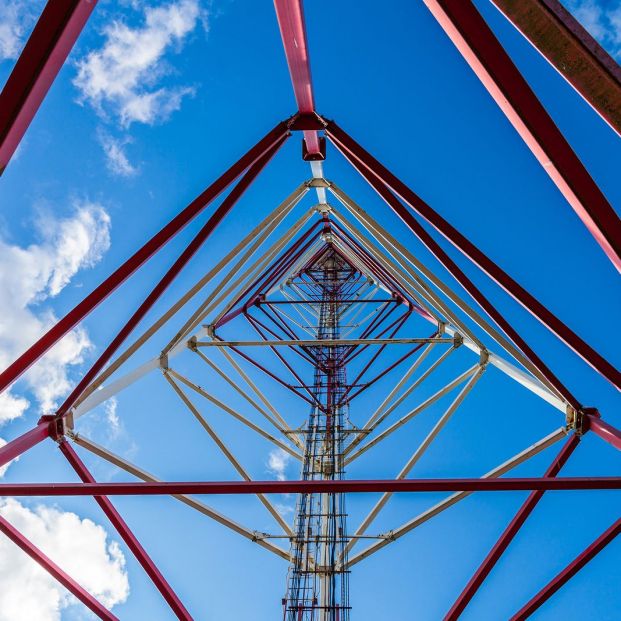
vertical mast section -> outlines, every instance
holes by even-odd
[[[284,621],[349,621],[348,569],[346,559],[347,545],[345,494],[322,493],[318,494],[300,494],[298,498],[286,597],[283,601]],[[343,361],[346,351],[343,346],[319,346],[313,348],[317,361],[314,378],[313,390],[320,406],[312,407],[306,429],[305,451],[301,476],[302,480],[338,480],[343,478],[343,444],[348,431],[346,404],[342,403],[346,390],[346,371]],[[361,275],[357,270],[336,253],[329,240],[326,252],[299,274],[300,285],[309,295],[308,302],[319,315],[316,330],[317,339],[338,339],[340,335],[340,318],[346,307],[347,293]]]

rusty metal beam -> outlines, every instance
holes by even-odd
[[[515,27],[557,70],[594,109],[617,134],[621,137],[621,67],[558,0],[490,0]]]

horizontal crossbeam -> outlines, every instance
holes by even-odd
[[[405,338],[335,339],[293,340],[272,340],[250,341],[199,341],[192,344],[198,347],[233,347],[256,346],[292,346],[315,347],[326,347],[348,345],[384,345],[407,344],[432,343],[445,343],[451,345],[455,343],[454,339],[435,337],[430,338]]]
[[[605,477],[523,478],[491,479],[467,478],[455,479],[351,480],[255,481],[179,482],[135,483],[10,483],[0,485],[0,496],[77,496],[100,495],[146,495],[199,494],[212,495],[286,493],[357,493],[404,492],[503,491],[617,490],[621,488],[621,477]]]

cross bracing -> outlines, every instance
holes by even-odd
[[[356,566],[477,492],[514,489],[532,491],[445,617],[457,619],[548,489],[620,489],[619,477],[557,477],[587,431],[621,449],[621,433],[580,401],[549,366],[544,355],[517,330],[438,242],[440,235],[609,382],[621,388],[620,372],[334,122],[315,113],[301,1],[276,0],[275,5],[299,112],[279,124],[1,374],[3,390],[235,182],[229,192],[54,415],[42,418],[36,428],[0,449],[0,466],[46,438],[54,439],[83,484],[1,485],[3,496],[39,493],[92,494],[179,619],[193,618],[107,496],[118,494],[170,494],[173,498],[289,564],[283,600],[285,619],[337,620],[350,618],[349,581]],[[614,265],[618,265],[618,218],[534,96],[517,71],[470,2],[424,0]],[[90,438],[83,428],[97,406],[142,386],[155,376],[236,478],[236,482],[168,482]],[[503,380],[528,393],[552,414],[538,439],[502,456],[504,460],[477,478],[411,478],[487,382]],[[310,163],[312,178],[301,183],[272,211],[260,210],[255,227],[222,256],[157,317],[152,316],[170,285],[180,276],[291,134],[303,134],[303,158]],[[422,260],[409,239],[400,238],[323,173],[327,138],[450,276],[450,280],[436,276],[437,265]],[[35,34],[40,49],[26,48],[26,56],[67,45],[86,20],[94,3],[78,2],[64,14],[51,1]],[[251,437],[282,452],[300,464],[301,481],[260,482],[245,462],[242,438]],[[116,618],[3,518],[0,529],[102,619]],[[515,619],[529,616],[620,532],[618,520],[515,614]],[[244,524],[195,495],[252,494],[270,530]],[[403,522],[380,528],[396,492],[444,491],[452,493]],[[403,434],[415,441],[390,480],[348,480],[348,472],[370,472]],[[82,448],[140,481],[98,485],[73,446]],[[0,156],[8,161],[41,88],[28,94],[3,135]],[[560,441],[563,446],[542,477],[504,477]],[[380,492],[363,515],[347,515],[345,493]],[[298,493],[294,517],[287,516],[272,494]],[[59,41],[47,41],[43,26],[58,23]],[[29,70],[18,62],[17,73]]]

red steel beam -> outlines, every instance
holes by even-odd
[[[391,206],[401,219],[418,235],[420,231],[446,257],[441,260],[454,276],[456,266],[424,230],[408,210],[404,209],[400,202],[390,199],[380,186],[384,185],[401,198],[416,213],[423,218],[494,281],[586,362],[621,391],[621,372],[590,346],[472,243],[415,193],[394,175],[335,123],[331,120],[326,127],[326,132],[334,144]],[[489,303],[481,301],[481,293],[473,294],[474,286],[470,281],[467,287],[463,272],[458,279],[489,314]],[[506,331],[507,322],[501,317],[502,327]],[[501,325],[499,321],[495,312],[494,320]],[[375,178],[379,180],[381,184],[374,183]],[[436,250],[429,249],[437,256]]]
[[[511,617],[511,621],[522,621],[530,616],[601,551],[621,533],[621,518],[615,522],[583,551],[578,557],[567,566],[520,610],[518,613]]]
[[[379,178],[372,175],[368,169],[363,167],[361,160],[356,160],[354,154],[338,141],[332,140],[336,146],[384,200],[449,272],[515,343],[572,407],[579,410],[580,406],[578,401],[529,346],[519,334],[504,317],[465,274],[427,231],[413,216]]]
[[[249,168],[244,176],[216,210],[145,299],[101,355],[82,378],[79,383],[57,411],[58,416],[64,415],[96,375],[110,359],[137,325],[204,243],[232,208],[287,138],[283,137]]]
[[[3,173],[43,100],[70,52],[96,4],[97,0],[49,0],[46,5],[0,95],[0,175]]]
[[[117,531],[162,595],[178,619],[182,621],[192,621],[192,617],[174,591],[111,502],[106,496],[95,496],[96,501]],[[95,479],[70,444],[64,439],[58,444],[61,451],[84,483],[96,483]]]
[[[541,490],[545,491],[592,490],[621,490],[621,477],[542,477],[534,478],[481,479],[477,478],[449,479],[348,480],[286,481],[253,481],[110,483],[10,483],[0,484],[0,496],[77,496],[100,495],[156,495],[201,494],[210,495],[288,493],[316,493],[443,492],[468,491],[473,492],[522,491]]]
[[[573,150],[483,18],[479,13],[471,0],[424,0],[426,5],[530,149],[615,267],[621,272],[621,221],[608,201]]]
[[[66,588],[79,600],[86,606],[100,619],[107,621],[118,621],[118,618],[108,610],[65,572],[45,554],[16,529],[4,518],[0,515],[0,531],[4,534],[35,561],[45,570]]]
[[[444,621],[454,621],[458,619],[491,571],[543,496],[544,490],[532,491],[484,560],[444,618]],[[579,437],[575,434],[569,438],[545,473],[544,477],[549,478],[555,477],[559,472],[579,443]]]
[[[300,115],[313,114],[315,109],[308,48],[302,0],[274,0],[274,4],[296,101]],[[309,154],[320,154],[319,136],[316,130],[304,130],[304,139]]]
[[[211,185],[149,240],[142,247],[78,304],[14,362],[0,374],[0,393],[17,379],[51,347],[84,318],[110,294],[115,290],[145,262],[209,205],[219,194],[285,136],[288,132],[286,123],[281,122],[224,173]]]
[[[0,448],[0,467],[5,465],[23,453],[50,436],[50,424],[48,420],[40,423],[29,431],[9,442]]]
[[[589,414],[587,417],[587,426],[592,432],[612,445],[619,450],[621,450],[621,430],[617,429],[600,418]]]
[[[601,116],[617,134],[621,137],[621,68],[616,62],[558,0],[490,0],[521,33],[559,72]]]

